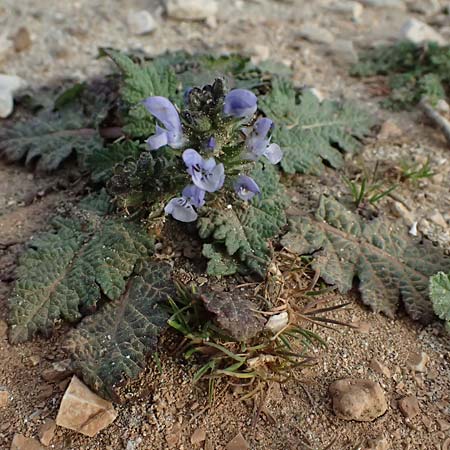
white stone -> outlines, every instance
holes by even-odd
[[[365,5],[373,7],[386,8],[393,8],[403,10],[407,8],[402,0],[362,0],[362,1]]]
[[[214,0],[166,0],[166,10],[169,17],[181,20],[203,20],[218,13],[218,3]]]
[[[138,35],[142,35],[147,34],[152,32],[156,29],[158,25],[156,21],[153,16],[149,12],[145,10],[139,11],[130,11],[127,18],[128,27],[132,33]]]
[[[401,28],[399,36],[399,40],[407,40],[416,44],[420,44],[426,42],[435,42],[441,45],[445,45],[446,41],[443,36],[436,31],[431,27],[425,23],[418,20],[414,18],[410,18],[405,22]]]
[[[0,89],[0,118],[6,118],[12,113],[14,104],[13,100],[13,96],[11,92],[3,89]]]
[[[276,334],[288,325],[289,321],[289,316],[287,311],[283,311],[282,313],[277,314],[270,317],[265,326],[265,328],[269,330],[272,334]]]
[[[308,92],[312,94],[319,102],[322,102],[324,99],[325,98],[323,94],[319,89],[312,87],[307,87],[303,89],[304,92]]]
[[[13,94],[18,90],[23,88],[26,87],[27,83],[21,78],[17,76],[12,75],[0,74],[0,90],[5,90],[9,91]]]
[[[358,21],[361,17],[363,13],[364,8],[362,4],[356,1],[340,1],[342,2],[337,2],[330,5],[329,8],[333,12],[348,16],[355,21]]]
[[[257,64],[270,58],[270,48],[267,46],[260,44],[255,44],[250,51],[251,55],[252,53],[252,58],[251,58],[253,63]]]
[[[444,99],[440,99],[439,101],[438,99],[436,106],[436,110],[442,113],[446,113],[450,112],[450,106]]]
[[[355,50],[353,42],[350,40],[338,39],[334,41],[330,47],[329,51],[333,54],[334,58],[337,62],[343,62],[352,64],[358,62],[358,56]]]
[[[334,37],[332,33],[326,29],[310,24],[304,24],[301,28],[298,34],[302,38],[315,43],[330,44],[334,41]]]
[[[71,429],[88,436],[92,437],[113,422],[117,416],[117,413],[113,407],[112,403],[103,399],[94,393],[74,375],[62,399],[56,420],[56,424],[65,428]]]

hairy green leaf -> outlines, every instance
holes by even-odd
[[[257,306],[249,300],[242,297],[241,292],[229,293],[231,292],[225,292],[217,293],[211,292],[201,297],[206,310],[214,315],[215,321],[220,328],[228,336],[240,342],[245,342],[262,332],[266,321],[260,313],[256,312]]]
[[[66,347],[71,354],[75,371],[81,375],[85,383],[100,393],[116,400],[120,399],[115,388],[136,377],[144,367],[147,356],[156,349],[158,335],[166,325],[168,319],[167,304],[167,298],[175,296],[175,289],[170,277],[171,273],[170,265],[163,263],[150,263],[138,274],[130,278],[122,295],[114,301],[107,304],[98,312],[91,316],[84,318],[78,327],[69,334]]]
[[[86,128],[86,120],[81,113],[69,109],[65,111],[45,112],[25,122],[18,122],[9,127],[3,127],[0,131],[0,153],[9,161],[14,162],[23,160],[27,166],[36,163],[36,170],[52,171],[58,168],[72,153],[76,152],[79,163],[83,162],[86,156],[102,148],[103,142],[96,129],[92,128]]]
[[[218,276],[225,276],[235,274],[238,270],[238,264],[229,256],[220,251],[220,249],[216,249],[213,244],[207,244],[203,244],[202,255],[208,259],[207,272],[209,275]]]
[[[450,324],[450,275],[442,272],[439,272],[430,278],[430,297],[433,303],[434,311],[438,317],[446,321]]]
[[[312,266],[327,283],[336,285],[340,292],[350,291],[355,276],[358,280],[363,302],[374,310],[393,317],[401,299],[408,314],[414,319],[426,323],[432,320],[433,314],[432,306],[428,296],[428,278],[439,269],[450,268],[450,258],[446,257],[428,242],[423,243],[410,239],[406,231],[380,219],[367,222],[359,216],[347,210],[333,198],[322,197],[317,211],[314,216],[304,216],[295,218],[290,221],[290,231],[282,238],[282,244],[291,251],[301,254],[313,254]]]
[[[323,170],[325,161],[335,168],[339,168],[344,164],[343,152],[356,153],[361,147],[359,139],[368,134],[370,128],[373,124],[372,118],[366,113],[351,103],[342,103],[335,101],[325,100],[321,102],[310,92],[304,92],[300,97],[290,81],[283,79],[274,79],[272,92],[261,100],[260,106],[267,116],[274,120],[276,125],[273,135],[273,141],[279,144],[285,153],[280,165],[286,173],[305,173],[318,174]]]
[[[271,255],[269,240],[276,236],[285,224],[286,220],[284,210],[288,202],[284,189],[279,180],[279,176],[276,169],[269,164],[259,163],[253,172],[252,176],[261,189],[261,198],[256,197],[248,204],[243,202],[235,203],[232,208],[220,209],[204,207],[201,211],[202,215],[197,221],[200,238],[211,240],[215,245],[216,250],[220,247],[228,256],[233,256],[239,261],[243,263],[251,270],[263,276]],[[215,268],[213,263],[211,270]]]
[[[82,316],[95,310],[102,297],[113,300],[119,297],[125,289],[127,277],[132,273],[139,259],[147,256],[153,250],[153,240],[141,227],[113,218],[101,217],[86,210],[79,213],[80,218],[74,219],[58,218],[54,220],[54,231],[46,233],[32,240],[29,248],[21,257],[17,272],[18,278],[9,302],[10,341],[14,343],[26,341],[38,333],[49,335],[58,321],[63,320],[71,322],[79,320]]]
[[[123,78],[123,85],[121,89],[121,97],[126,102],[128,109],[125,121],[124,131],[132,137],[141,138],[147,137],[154,132],[154,119],[148,112],[140,102],[150,96],[162,96],[174,100],[177,96],[177,79],[171,67],[166,64],[156,61],[148,63],[137,64],[125,54],[115,50],[109,49],[102,50],[112,59],[122,72]]]

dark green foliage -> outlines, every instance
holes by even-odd
[[[269,240],[275,237],[285,224],[286,218],[284,210],[288,203],[284,189],[279,180],[279,176],[276,169],[268,164],[258,163],[252,174],[252,176],[261,188],[262,194],[260,199],[256,197],[249,203],[241,202],[234,203],[231,208],[221,208],[205,207],[200,211],[201,215],[197,223],[200,237],[215,242],[215,251],[207,253],[212,255],[212,263],[208,266],[208,270],[211,275],[222,275],[223,269],[228,273],[232,272],[233,267],[222,258],[219,265],[216,253],[219,249],[227,255],[234,257],[237,262],[241,262],[254,272],[263,276],[271,255]]]
[[[122,72],[122,87],[120,91],[121,97],[126,105],[125,124],[123,128],[125,133],[134,138],[146,138],[154,132],[154,120],[141,103],[145,99],[150,96],[161,96],[169,98],[173,101],[177,96],[177,80],[173,71],[168,65],[157,61],[137,64],[125,54],[111,49],[102,50],[113,60]]]
[[[23,161],[28,166],[35,164],[37,170],[48,171],[56,170],[68,157],[75,153],[80,166],[83,167],[87,157],[93,153],[102,149],[103,141],[98,131],[99,124],[106,116],[113,101],[115,85],[113,80],[95,81],[88,85],[82,84],[77,84],[59,94],[54,102],[50,102],[46,99],[47,104],[32,117],[26,120],[16,122],[11,125],[0,128],[0,155],[10,162]]]
[[[351,72],[353,76],[365,77],[380,75],[388,76],[389,85],[391,89],[390,98],[385,102],[386,106],[398,109],[410,108],[419,102],[421,98],[425,96],[432,102],[445,97],[448,92],[450,79],[450,46],[440,46],[434,43],[419,45],[408,42],[401,42],[392,46],[382,46],[368,51],[361,56],[359,63],[354,66]]]
[[[361,149],[360,139],[369,133],[370,128],[373,124],[373,120],[369,115],[352,104],[326,100],[320,102],[311,92],[305,92],[300,95],[289,80],[275,79],[271,93],[262,99],[260,106],[266,115],[274,120],[276,125],[273,135],[273,141],[279,144],[283,150],[284,156],[280,166],[288,173],[305,173],[318,174],[323,170],[325,161],[335,168],[341,168],[344,162],[343,152],[356,153]]]
[[[442,252],[427,242],[422,243],[411,239],[404,229],[400,229],[381,219],[368,222],[359,216],[347,210],[333,198],[322,197],[319,207],[314,216],[303,216],[290,220],[290,231],[282,238],[282,244],[294,253],[313,255],[312,268],[320,271],[320,275],[327,283],[336,285],[340,292],[346,292],[351,289],[355,276],[359,281],[359,288],[364,303],[370,306],[373,310],[393,317],[401,299],[407,312],[412,318],[428,324],[433,318],[433,310],[428,294],[428,285],[429,277],[438,270],[450,269],[450,258],[444,256]]]
[[[202,254],[208,261],[207,272],[212,275],[217,276],[223,276],[235,274],[239,269],[238,265],[234,259],[228,255],[223,253],[220,248],[215,248],[217,247],[213,244],[206,243],[203,245]]]
[[[446,327],[450,333],[450,272],[447,274],[440,272],[431,277],[430,280],[429,291],[430,289],[430,297],[432,301],[434,310],[437,316],[446,322]]]
[[[148,263],[139,274],[131,277],[121,295],[113,301],[106,304],[94,315],[84,318],[75,330],[70,333],[66,347],[70,351],[75,371],[81,375],[84,382],[96,391],[115,400],[121,400],[116,390],[118,386],[137,376],[144,367],[148,355],[155,351],[158,336],[167,323],[168,315],[166,306],[169,297],[175,296],[175,290],[171,278],[171,270],[169,265],[164,263]]]
[[[218,326],[226,335],[239,342],[245,342],[253,338],[262,332],[266,321],[263,316],[254,310],[258,307],[249,300],[242,297],[242,293],[238,291],[234,293],[226,292],[217,293],[211,292],[201,297],[206,310],[213,315]]]
[[[78,211],[76,219],[56,218],[53,222],[54,231],[43,234],[31,241],[29,248],[21,257],[17,272],[18,278],[9,302],[10,341],[14,343],[26,341],[38,333],[49,335],[60,320],[75,322],[84,315],[94,312],[101,298],[113,300],[119,297],[125,289],[127,277],[132,273],[137,262],[153,251],[153,239],[139,226],[114,218],[105,217],[107,205],[103,196],[84,204],[88,209]],[[100,215],[94,214],[91,210],[96,206],[100,207]]]

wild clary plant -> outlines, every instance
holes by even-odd
[[[168,169],[171,173],[173,188],[185,184],[180,196],[170,199],[164,209],[165,213],[182,222],[192,222],[198,219],[198,210],[204,206],[207,198],[221,193],[223,188],[225,196],[229,196],[232,191],[243,201],[249,201],[256,195],[262,195],[258,185],[249,175],[255,162],[263,157],[272,164],[277,164],[282,158],[282,151],[278,145],[270,142],[270,133],[274,123],[270,119],[262,117],[254,119],[257,108],[257,97],[250,91],[243,89],[235,89],[225,94],[222,80],[217,79],[213,84],[188,90],[185,95],[186,108],[179,113],[174,105],[165,97],[153,96],[142,101],[145,107],[158,121],[155,134],[149,137],[146,142],[149,152],[156,152],[163,147],[167,148],[168,158],[174,162]]]

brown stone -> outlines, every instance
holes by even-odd
[[[48,419],[40,426],[38,434],[40,442],[45,446],[48,446],[53,438],[56,430],[56,422],[52,419]]]
[[[46,369],[42,371],[41,375],[44,380],[50,382],[59,382],[65,379],[70,376],[73,372],[70,366],[70,360],[65,360],[53,363],[51,367]]]
[[[400,137],[403,133],[403,132],[396,123],[391,120],[387,119],[382,125],[380,130],[378,134],[378,138],[382,140],[386,140],[392,138]]]
[[[199,444],[204,441],[206,440],[206,430],[203,428],[197,428],[192,434],[190,439],[192,444],[194,445]]]
[[[176,423],[168,432],[166,435],[166,441],[169,447],[173,448],[177,445],[181,438],[181,434],[182,428],[180,423]]]
[[[251,448],[241,433],[239,433],[229,442],[225,448],[225,450],[247,450]]]
[[[45,450],[43,446],[41,446],[37,440],[23,436],[22,434],[15,434],[13,438],[13,440],[11,444],[10,450]]]
[[[416,372],[422,373],[426,371],[426,366],[430,358],[429,357],[425,352],[411,352],[408,358],[407,364],[408,368]]]
[[[56,420],[57,425],[74,430],[87,436],[92,437],[98,432],[112,423],[118,415],[114,409],[112,403],[103,399],[94,393],[74,375],[62,399]]]
[[[441,419],[436,419],[436,421],[438,424],[440,428],[440,430],[445,432],[446,431],[450,430],[450,424],[448,421]]]
[[[403,398],[398,401],[398,406],[401,412],[404,416],[406,418],[410,418],[408,419],[414,418],[418,413],[419,415],[420,409],[419,404],[417,398],[414,396],[410,395]]]
[[[333,405],[333,410],[336,416],[344,420],[368,421],[372,421],[385,413],[388,407],[384,393],[379,384],[370,380],[360,379],[348,379],[350,378],[336,381],[330,385],[329,390]]]
[[[13,39],[14,47],[15,51],[19,53],[28,49],[31,47],[32,43],[30,35],[28,29],[24,27],[21,27],[17,32],[14,37]]]
[[[7,390],[3,389],[0,388],[0,408],[5,407],[8,405],[9,401],[9,393]]]
[[[389,448],[389,442],[385,436],[381,435],[380,435],[376,437],[368,440],[367,445],[367,450],[388,450]]]
[[[388,367],[381,362],[377,359],[373,358],[370,363],[370,368],[377,374],[385,376],[386,378],[390,378],[391,377],[391,373]]]

